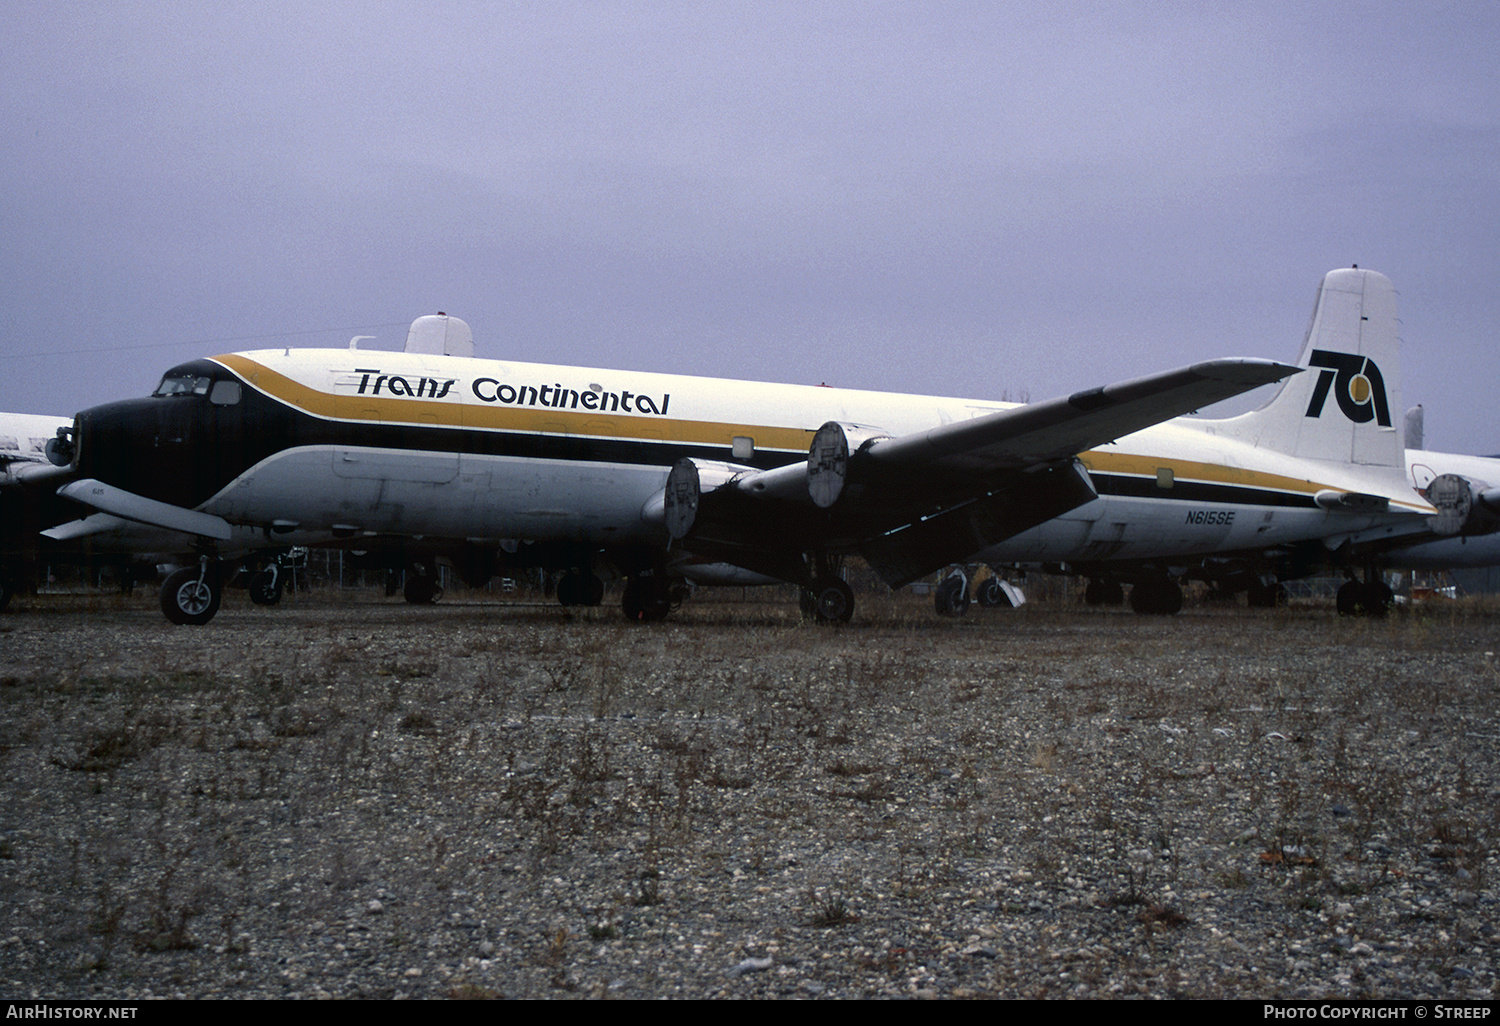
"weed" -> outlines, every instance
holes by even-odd
[[[851,912],[845,898],[841,893],[831,889],[820,893],[816,890],[808,891],[807,898],[813,912],[808,922],[809,926],[828,928],[846,925],[857,921],[861,918]]]
[[[637,876],[635,882],[635,893],[632,898],[632,903],[639,907],[647,907],[661,904],[664,900],[661,888],[661,875],[659,871],[654,869],[648,869],[640,872]]]

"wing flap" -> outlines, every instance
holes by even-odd
[[[890,587],[899,587],[1062,514],[1098,497],[1086,472],[1076,461],[1070,460],[1035,471],[1013,472],[998,488],[972,501],[962,503],[861,543],[858,551]]]

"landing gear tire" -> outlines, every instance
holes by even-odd
[[[1261,584],[1257,583],[1250,586],[1247,593],[1247,602],[1250,608],[1273,608],[1284,605],[1288,599],[1285,588],[1279,584]]]
[[[937,615],[949,617],[961,617],[967,612],[970,602],[967,576],[960,571],[955,571],[942,581],[934,593],[934,604]]]
[[[434,577],[409,570],[406,575],[403,592],[406,603],[414,605],[423,605],[436,603],[442,594],[442,589]]]
[[[267,568],[257,572],[251,577],[247,591],[253,604],[264,606],[273,606],[278,604],[283,596],[284,584],[281,574],[275,570]]]
[[[219,609],[221,598],[221,586],[216,572],[210,569],[190,567],[177,570],[167,577],[161,592],[161,608],[168,620],[177,625],[202,625],[208,623]]]
[[[799,609],[803,620],[814,620],[817,614],[816,600],[812,591],[806,588],[799,590]]]
[[[658,577],[633,576],[627,580],[622,599],[622,609],[627,619],[639,622],[655,622],[663,620],[669,615],[672,605],[670,585]]]
[[[598,606],[602,603],[604,584],[596,575],[570,571],[559,580],[557,587],[557,594],[560,604],[566,607],[577,606]]]
[[[848,623],[852,617],[855,603],[852,588],[839,577],[820,577],[813,580],[811,587],[803,592],[801,606],[805,615],[811,609],[811,617],[820,623]]]
[[[1183,600],[1182,588],[1174,581],[1166,580],[1141,582],[1133,586],[1129,598],[1132,610],[1138,614],[1147,615],[1174,615],[1181,611]]]
[[[1013,607],[1010,597],[1002,586],[1000,579],[996,577],[989,577],[978,588],[977,600],[982,607],[992,608],[1001,607]]]
[[[1336,595],[1336,609],[1340,616],[1355,616],[1366,615],[1378,618],[1386,616],[1394,600],[1393,592],[1384,582],[1379,580],[1369,583],[1351,580],[1340,587]]]
[[[1117,581],[1095,578],[1090,578],[1085,589],[1085,603],[1090,606],[1118,606],[1123,604],[1125,599],[1122,585]]]

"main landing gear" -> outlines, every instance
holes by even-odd
[[[1125,595],[1122,584],[1118,580],[1102,578],[1090,578],[1085,589],[1085,603],[1090,606],[1119,606],[1125,603]]]
[[[1394,602],[1394,593],[1377,572],[1370,571],[1363,582],[1351,577],[1336,592],[1336,609],[1340,616],[1352,616],[1365,615],[1377,618],[1386,616]]]
[[[962,569],[954,569],[937,587],[934,592],[934,605],[936,613],[940,616],[951,617],[960,617],[966,614],[970,604],[969,579]]]
[[[1288,599],[1286,588],[1278,582],[1266,583],[1258,580],[1251,584],[1247,591],[1247,603],[1250,608],[1276,608],[1285,605]]]
[[[799,607],[804,618],[822,623],[841,624],[851,621],[855,605],[853,590],[841,575],[841,559],[818,552],[807,556],[809,577],[808,583],[802,588],[799,598]]]
[[[601,579],[595,575],[581,570],[570,570],[557,581],[556,594],[560,604],[565,607],[581,606],[596,607],[602,604],[604,589],[604,585]]]
[[[811,619],[824,623],[848,623],[852,617],[855,603],[852,588],[842,579],[830,573],[816,576],[808,587],[802,590],[799,603],[804,618]]]
[[[627,578],[622,599],[622,609],[627,619],[639,622],[653,622],[664,620],[675,606],[680,603],[680,598],[670,579],[660,574],[639,574]]]
[[[437,569],[434,564],[424,563],[416,563],[407,568],[403,587],[403,595],[406,602],[413,605],[435,604],[442,596],[443,591],[437,575]]]
[[[1129,597],[1129,603],[1133,611],[1138,614],[1155,615],[1174,615],[1181,611],[1183,603],[1183,591],[1178,583],[1168,578],[1143,580],[1133,585]]]

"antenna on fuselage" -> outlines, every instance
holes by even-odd
[[[357,345],[360,340],[373,340],[377,338],[376,336],[355,336],[351,338],[349,345],[349,349],[353,351],[357,350]]]

